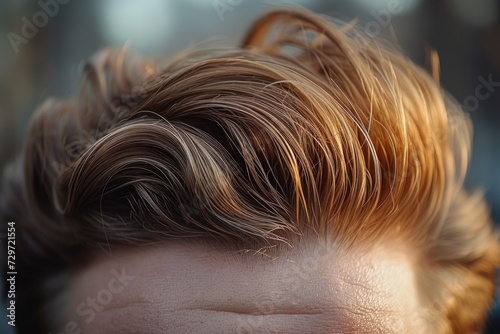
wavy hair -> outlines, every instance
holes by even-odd
[[[395,237],[405,241],[418,259],[418,281],[421,291],[422,314],[435,333],[473,333],[480,332],[495,292],[495,270],[500,260],[499,246],[482,195],[468,195],[462,186],[470,151],[471,129],[468,118],[430,75],[393,49],[360,36],[350,25],[340,26],[307,10],[275,10],[261,17],[249,30],[241,46],[235,49],[192,51],[169,61],[148,59],[120,50],[107,49],[96,54],[84,67],[82,88],[76,98],[64,101],[50,99],[40,106],[30,123],[21,160],[5,171],[2,193],[2,222],[13,220],[17,222],[19,279],[18,324],[19,333],[31,333],[50,326],[46,306],[65,286],[52,283],[91,259],[94,250],[111,245],[138,245],[181,238],[200,238],[240,248],[291,243],[310,232],[329,236],[346,250]]]

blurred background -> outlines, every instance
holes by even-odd
[[[36,106],[50,96],[66,99],[76,91],[81,64],[97,50],[108,45],[121,46],[128,43],[130,50],[149,55],[173,55],[184,48],[209,39],[221,39],[234,46],[257,15],[281,4],[296,5],[345,20],[358,18],[361,26],[369,36],[374,38],[394,35],[408,56],[420,65],[428,66],[428,49],[435,49],[440,57],[442,85],[457,99],[470,114],[474,124],[474,148],[470,171],[467,180],[468,187],[483,189],[490,204],[495,222],[500,223],[500,0],[317,0],[273,1],[238,0],[87,0],[2,0],[0,7],[0,168],[20,151],[27,122]],[[488,325],[488,333],[500,333],[500,308],[497,303]],[[0,333],[11,333],[4,314],[0,323]]]

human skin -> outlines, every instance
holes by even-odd
[[[305,242],[299,246],[268,257],[260,252],[225,252],[205,244],[174,241],[163,245],[141,249],[122,249],[101,257],[78,274],[69,291],[72,298],[67,319],[74,319],[82,333],[320,333],[418,333],[420,329],[418,299],[413,260],[402,246],[376,246],[369,249],[346,252],[334,246],[313,242]],[[125,275],[125,285],[115,279],[118,272]],[[96,303],[89,307],[89,297]],[[113,293],[102,293],[111,288]]]

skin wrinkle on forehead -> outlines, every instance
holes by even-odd
[[[108,285],[111,268],[126,268],[127,273],[135,277],[122,293],[116,294],[110,304],[88,324],[82,321],[83,333],[100,333],[127,332],[126,328],[134,328],[134,333],[195,332],[203,327],[203,332],[214,333],[233,330],[238,326],[250,326],[255,333],[268,331],[273,328],[279,328],[279,332],[298,333],[390,333],[407,332],[411,325],[410,314],[418,311],[415,287],[411,262],[404,255],[393,250],[379,249],[363,254],[341,255],[334,253],[314,256],[307,247],[295,252],[281,254],[274,260],[251,255],[229,255],[222,252],[210,250],[205,247],[176,243],[145,250],[127,250],[116,253],[114,259],[104,258],[79,275],[72,289],[75,303],[85,300],[86,296],[95,296],[99,288]],[[197,328],[202,322],[207,326]]]

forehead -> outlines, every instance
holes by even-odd
[[[197,244],[173,243],[157,247],[139,250],[122,250],[110,256],[104,256],[77,275],[70,290],[72,298],[67,321],[84,333],[199,333],[222,333],[226,332],[253,333],[285,332],[292,333],[387,333],[413,332],[418,306],[413,264],[403,249],[378,247],[366,251],[347,252],[334,247],[311,243],[270,257],[254,252],[227,253]]]

